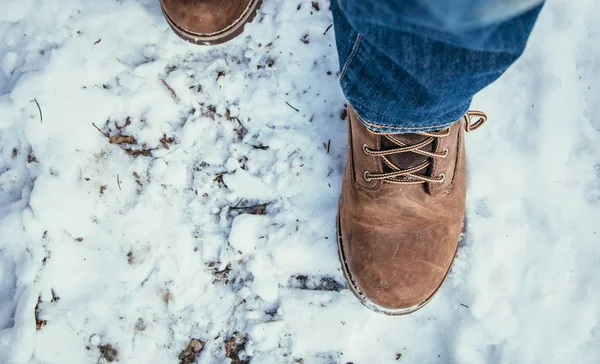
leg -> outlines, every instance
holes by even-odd
[[[410,313],[424,306],[439,289],[449,271],[457,250],[465,213],[466,171],[464,132],[476,129],[486,120],[485,113],[467,112],[472,95],[499,77],[521,54],[540,8],[535,8],[497,23],[482,25],[482,19],[467,22],[467,8],[455,5],[445,20],[436,18],[426,5],[434,0],[406,1],[400,6],[391,1],[359,0],[342,0],[343,8],[332,4],[341,69],[340,83],[349,103],[349,150],[338,214],[338,241],[340,260],[351,289],[364,305],[376,311],[393,315]],[[456,3],[474,3],[470,0],[461,0]],[[472,117],[480,118],[472,124]]]
[[[527,39],[540,10],[541,5],[502,22],[482,26],[476,18],[468,21],[460,15],[473,7],[472,0],[451,2],[457,13],[450,16],[450,24],[445,24],[426,11],[427,7],[419,4],[433,0],[395,2],[376,0],[361,1],[353,0],[343,0],[343,9],[333,0],[332,5],[342,75],[340,80],[344,93],[359,115],[368,122],[371,130],[408,132],[412,131],[443,128],[464,115],[474,94],[498,78],[523,52]]]

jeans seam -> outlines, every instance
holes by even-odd
[[[362,117],[355,109],[354,112],[358,119],[364,124],[369,127],[376,128],[384,129],[407,130],[421,130],[435,128],[441,127],[439,128],[447,127],[455,123],[457,121],[454,121],[442,124],[425,126],[423,127],[408,127],[392,126],[377,124],[371,122]]]
[[[348,70],[350,65],[353,61],[358,51],[359,46],[360,46],[362,38],[362,34],[358,34],[357,38],[353,47],[351,55],[347,62],[344,65],[342,73],[340,77],[340,82],[343,80]]]

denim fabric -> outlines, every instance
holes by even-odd
[[[400,133],[442,129],[460,118],[468,109],[474,94],[500,77],[522,53],[541,7],[538,0],[459,0],[451,2],[453,6],[433,5],[447,3],[439,0],[339,0],[332,0],[332,6],[341,73],[340,82],[345,95],[362,122],[372,131]],[[485,9],[497,9],[496,13]],[[503,1],[505,5],[501,7],[499,1]]]

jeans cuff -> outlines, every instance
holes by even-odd
[[[374,112],[366,110],[362,106],[351,103],[356,117],[367,129],[375,133],[384,134],[393,134],[412,133],[433,131],[437,131],[445,129],[456,122],[467,113],[470,103],[462,105],[438,117],[432,118],[428,118],[426,122],[418,120],[400,120],[396,119],[392,120],[379,116]]]

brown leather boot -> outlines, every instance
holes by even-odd
[[[252,21],[263,0],[160,0],[163,12],[168,23],[177,35],[190,42],[203,45],[218,44],[228,41],[241,34],[246,23]]]
[[[438,290],[449,271],[458,247],[465,213],[466,171],[464,132],[476,129],[488,119],[482,112],[470,112],[446,130],[411,134],[377,134],[368,130],[359,120],[353,109],[349,106],[349,151],[339,207],[338,226],[339,253],[342,267],[351,289],[361,302],[372,310],[390,315],[408,314],[424,306]],[[472,124],[471,117],[480,117]]]

